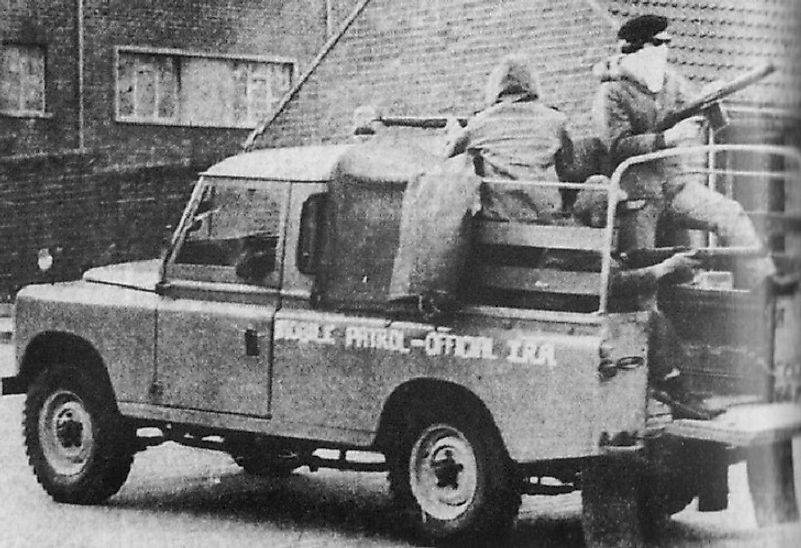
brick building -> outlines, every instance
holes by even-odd
[[[733,77],[767,59],[779,65],[780,70],[761,83],[730,98],[726,105],[733,107],[736,128],[730,138],[798,144],[801,79],[801,4],[795,0],[771,0],[766,2],[665,0],[506,0],[502,2],[482,2],[471,0],[369,0],[357,3],[363,10],[336,45],[300,80],[290,99],[270,123],[256,146],[341,141],[350,135],[352,111],[360,104],[372,104],[391,114],[439,113],[469,114],[480,108],[483,84],[493,62],[504,54],[515,50],[529,54],[542,79],[544,100],[566,113],[578,135],[592,133],[589,117],[591,99],[599,83],[591,72],[593,64],[616,50],[616,30],[625,18],[642,13],[663,13],[672,20],[673,60],[697,84]]]
[[[64,276],[76,276],[87,264],[152,255],[166,226],[173,223],[196,172],[238,150],[257,122],[267,122],[257,147],[340,142],[350,138],[353,112],[358,105],[372,104],[389,114],[469,114],[481,108],[484,82],[494,62],[507,52],[528,52],[542,78],[544,100],[566,113],[576,135],[591,135],[590,106],[597,83],[590,70],[594,63],[617,51],[616,30],[623,18],[646,12],[663,13],[673,19],[673,59],[696,84],[733,76],[765,59],[778,63],[781,71],[727,101],[736,119],[725,139],[800,145],[801,5],[797,0],[767,0],[758,3],[736,0],[502,0],[162,0],[0,0],[0,300],[25,282],[37,279],[35,253],[42,248],[58,249],[69,266]],[[55,158],[37,155],[77,149]]]
[[[141,0],[0,0],[0,156],[83,148],[108,153],[110,162],[124,165],[218,158],[235,152],[250,129],[267,114],[322,47],[340,15],[341,6],[329,0],[168,0],[157,2]]]
[[[0,0],[0,301],[11,297],[20,285],[43,279],[37,267],[37,253],[47,250],[57,258],[49,279],[77,277],[88,266],[107,262],[148,257],[157,254],[168,227],[174,224],[198,171],[238,150],[251,129],[273,109],[283,94],[307,68],[347,14],[351,0],[161,0]]]

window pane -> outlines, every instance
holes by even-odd
[[[220,186],[209,190],[196,211],[194,224],[191,228],[176,259],[177,264],[205,265],[231,267],[232,275],[231,281],[250,283],[261,283],[276,267],[276,252],[280,231],[281,208],[285,197],[285,187],[274,188],[254,188]]]
[[[31,111],[44,111],[44,60],[43,56],[33,54],[25,59],[22,65],[22,91],[23,109]]]
[[[232,101],[233,119],[235,125],[247,123],[249,110],[248,101],[249,64],[240,62],[233,65],[233,82],[234,80]]]
[[[230,61],[204,58],[188,58],[183,60],[181,79],[181,100],[182,114],[185,114],[185,121],[192,125],[209,126],[218,126],[233,125],[233,91],[234,87],[233,66]]]
[[[156,110],[156,72],[152,58],[146,57],[140,59],[137,68],[135,86],[135,94],[136,116],[147,119],[154,119]]]
[[[18,109],[19,105],[19,86],[18,63],[18,52],[16,48],[3,46],[0,50],[2,54],[1,62],[2,61],[0,77],[0,109],[7,111],[14,111]]]
[[[0,109],[13,112],[44,112],[45,108],[44,92],[45,88],[44,73],[44,49],[37,46],[25,46],[5,45],[0,48]]]
[[[175,117],[176,113],[177,90],[176,65],[176,60],[172,57],[164,56],[159,59],[158,110],[158,117],[162,119],[171,119]]]
[[[134,88],[135,76],[135,58],[133,55],[120,53],[119,58],[117,87],[118,99],[118,115],[122,117],[134,116],[135,106]]]

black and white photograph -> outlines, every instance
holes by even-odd
[[[801,1],[774,0],[0,0],[0,546],[11,548],[195,548],[239,546],[282,548],[486,547],[491,548],[796,548],[801,537]]]

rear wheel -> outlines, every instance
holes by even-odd
[[[665,528],[669,521],[670,517],[686,508],[697,494],[697,487],[685,476],[678,474],[644,474],[639,478],[638,495],[638,508],[642,533],[647,539],[652,539],[658,536]]]
[[[94,374],[88,367],[58,365],[43,371],[31,385],[25,403],[23,423],[25,441],[29,462],[39,483],[54,500],[68,503],[89,504],[101,502],[118,491],[127,478],[133,460],[135,431],[118,412],[112,391],[107,379]]]
[[[396,449],[388,458],[390,466],[390,485],[396,500],[409,523],[424,539],[436,542],[475,543],[497,538],[511,528],[520,504],[520,495],[514,482],[513,466],[496,431],[488,421],[471,417],[466,413],[433,413],[407,429]]]

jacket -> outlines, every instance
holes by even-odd
[[[633,75],[620,66],[618,57],[613,57],[596,65],[593,72],[602,81],[591,110],[597,133],[609,152],[612,164],[616,166],[629,157],[652,152],[665,148],[664,135],[655,129],[666,116],[687,104],[696,95],[690,83],[675,71],[668,69],[665,74],[665,84],[659,92],[653,93]],[[633,197],[661,196],[677,190],[663,187],[680,166],[670,160],[633,168],[630,176],[620,184]],[[699,142],[687,144],[704,144]]]

